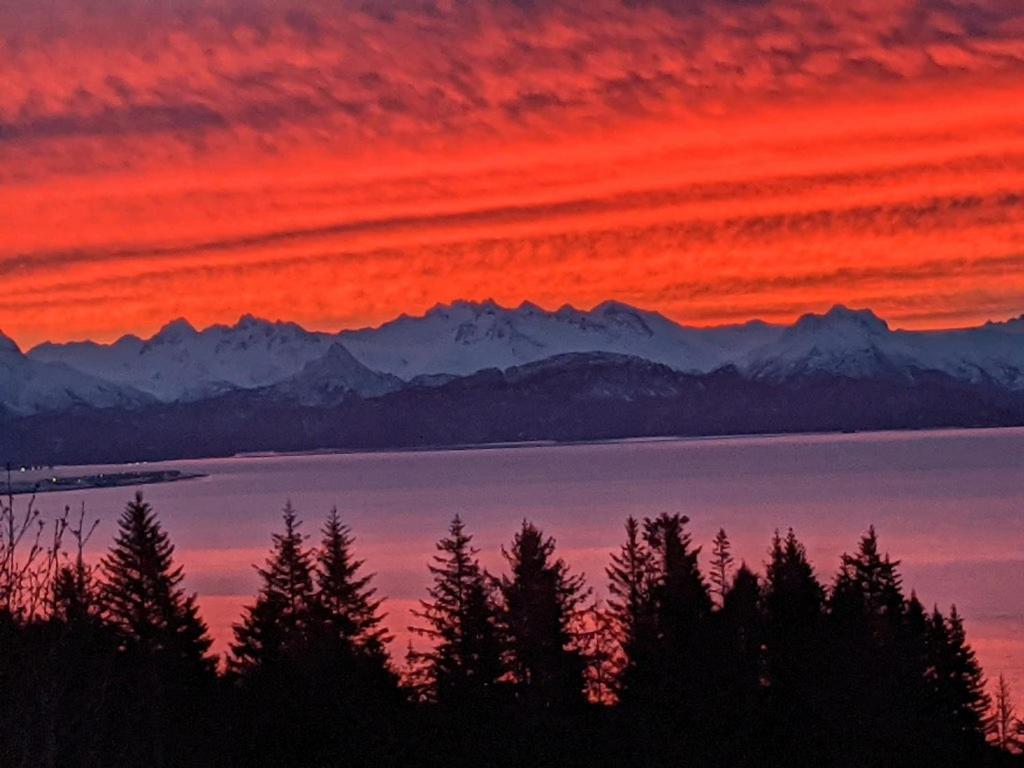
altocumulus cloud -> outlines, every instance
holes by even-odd
[[[42,0],[0,6],[0,326],[24,339],[150,330],[169,316],[187,314],[197,323],[229,319],[247,311],[289,315],[309,323],[370,322],[458,297],[588,303],[613,296],[651,304],[681,319],[725,319],[759,311],[778,319],[837,300],[877,302],[877,310],[918,322],[979,319],[976,312],[1010,312],[1024,304],[1024,280],[1010,275],[1024,249],[1024,141],[1023,137],[1024,7],[1018,0],[544,0],[418,1]],[[302,295],[281,295],[278,286],[302,283]]]

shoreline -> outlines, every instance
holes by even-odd
[[[103,473],[66,476],[53,475],[35,480],[15,480],[12,475],[3,490],[4,495],[13,496],[63,492],[178,482],[208,477],[205,473],[182,470],[155,470]]]
[[[562,448],[607,445],[689,442],[712,442],[737,440],[815,437],[851,437],[869,435],[890,435],[894,436],[937,433],[950,434],[978,431],[1024,430],[1024,425],[1008,426],[958,426],[897,429],[808,431],[689,435],[671,435],[563,440],[543,440],[431,445],[383,448],[330,448],[289,451],[262,451],[242,452],[230,455],[172,459],[148,462],[154,464],[175,461],[199,461],[262,458],[310,457],[336,455],[421,453],[532,448]]]
[[[687,442],[723,442],[737,440],[795,438],[851,438],[868,435],[886,435],[895,437],[928,434],[953,435],[979,431],[1024,430],[1024,426],[949,426],[904,429],[808,431],[693,435],[668,435],[588,439],[582,440],[544,440],[386,447],[382,448],[320,448],[289,451],[250,451],[231,454],[130,461],[119,463],[63,464],[47,467],[52,470],[72,469],[76,467],[103,467],[154,466],[181,463],[277,458],[293,458],[327,456],[457,452],[539,448],[566,448],[592,446]],[[36,492],[57,492],[81,489],[164,483],[205,477],[206,473],[187,470],[154,469],[134,472],[93,473],[89,475],[56,477],[59,486],[74,479],[79,481],[95,477],[111,478],[115,474],[143,477],[151,475],[168,475],[152,479],[134,480],[127,479],[122,482],[101,482],[95,485],[80,484],[69,487],[39,488]],[[33,492],[29,490],[16,493]]]

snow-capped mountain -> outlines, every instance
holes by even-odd
[[[914,350],[888,328],[888,324],[869,310],[853,310],[837,305],[824,315],[807,314],[785,330],[777,340],[752,350],[745,358],[738,361],[738,367],[752,377],[776,381],[818,373],[855,378],[897,374],[915,367],[918,363]]]
[[[272,385],[298,374],[306,364],[325,355],[334,340],[327,334],[310,333],[294,323],[272,322],[245,315],[233,326],[215,325],[199,332],[183,319],[172,321],[147,341],[128,335],[110,345],[82,342],[40,345],[29,352],[32,359],[48,362],[61,362],[80,371],[146,392],[165,402],[198,400],[235,389],[250,389]]]
[[[883,376],[911,376],[917,371],[939,371],[966,382],[992,384],[1014,390],[1024,389],[1024,337],[1019,320],[960,330],[917,332],[891,330],[886,322],[869,310],[853,310],[837,305],[823,315],[808,314],[786,329],[777,340],[755,349],[736,361],[738,367],[752,377],[779,380],[818,373],[862,379]]]
[[[586,312],[567,306],[549,312],[529,302],[509,309],[492,302],[459,302],[437,306],[420,317],[403,316],[375,328],[328,333],[309,332],[294,323],[266,321],[245,315],[233,326],[215,325],[200,332],[183,320],[171,322],[147,341],[130,335],[108,346],[87,342],[41,345],[28,353],[32,361],[63,364],[87,375],[149,394],[164,402],[196,401],[234,390],[273,390],[312,404],[338,401],[349,391],[366,397],[388,392],[405,382],[434,386],[487,369],[508,369],[567,354],[594,353],[632,356],[698,375],[732,365],[745,376],[770,382],[817,374],[854,378],[911,377],[918,371],[938,371],[965,382],[1024,391],[1024,318],[962,330],[918,332],[893,330],[872,312],[836,306],[825,314],[807,314],[789,327],[758,322],[709,328],[684,327],[659,314],[608,301]]]
[[[643,311],[618,302],[604,302],[588,312],[565,306],[551,313],[527,302],[514,309],[501,307],[491,300],[478,303],[458,301],[448,305],[438,305],[421,317],[403,316],[377,328],[343,332],[339,335],[353,355],[367,366],[409,380],[417,376],[440,374],[466,375],[487,368],[504,369],[567,353],[600,352],[632,355],[665,364],[682,371],[705,372],[719,367],[754,346],[765,343],[781,332],[778,328],[761,323],[710,329],[685,328],[655,312]]]
[[[0,332],[0,410],[19,416],[25,416],[47,411],[65,410],[76,405],[86,405],[100,408],[135,407],[153,400],[141,392],[80,372],[62,364],[41,362],[25,356],[14,341]]]
[[[402,388],[405,382],[395,376],[371,370],[356,360],[340,342],[335,342],[328,349],[325,355],[306,364],[298,374],[272,386],[268,391],[271,395],[309,406],[323,406],[334,405],[341,402],[353,393],[363,397],[376,397]]]

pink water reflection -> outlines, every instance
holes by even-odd
[[[720,525],[731,534],[737,556],[760,569],[773,529],[796,528],[823,579],[831,579],[842,551],[851,549],[869,523],[877,526],[883,546],[903,561],[904,582],[927,603],[957,604],[989,676],[1006,673],[1024,702],[1024,429],[659,441],[458,451],[275,457],[176,462],[165,465],[206,472],[203,480],[151,486],[144,489],[177,545],[179,556],[221,652],[226,649],[232,623],[258,586],[253,564],[262,562],[285,499],[291,498],[312,535],[326,511],[336,503],[357,536],[358,556],[365,558],[387,603],[396,657],[404,655],[411,609],[423,594],[434,543],[456,511],[465,518],[488,568],[501,569],[500,549],[524,517],[535,521],[558,540],[561,554],[602,592],[607,555],[619,545],[623,518],[676,510],[690,515],[695,541],[707,545]],[[54,494],[41,499],[44,510],[85,500],[89,513],[101,519],[92,550],[109,543],[117,514],[133,490],[125,488]]]

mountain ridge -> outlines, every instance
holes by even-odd
[[[417,318],[404,315],[377,327],[328,333],[307,330],[296,323],[242,315],[237,322],[198,329],[182,318],[170,321],[148,339],[125,335],[107,346],[90,342],[39,345],[24,355],[12,341],[0,338],[0,456],[9,461],[82,463],[229,454],[257,450],[377,449],[534,440],[581,440],[625,437],[970,426],[1024,425],[1024,318],[947,331],[896,330],[872,311],[838,305],[823,313],[807,313],[788,326],[751,322],[708,328],[683,326],[659,314],[611,300],[584,311],[568,305],[549,311],[527,301],[511,309],[492,301],[439,304]]]

